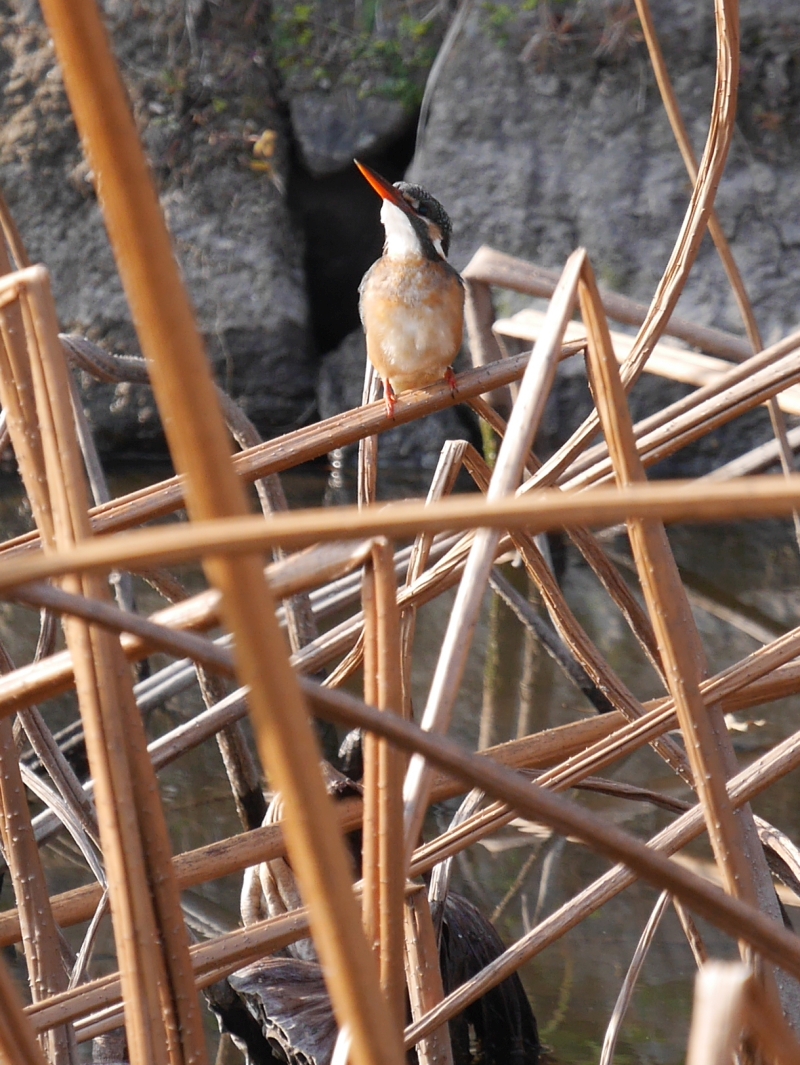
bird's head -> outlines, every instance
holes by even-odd
[[[382,199],[381,219],[386,233],[385,254],[391,258],[403,258],[420,254],[433,261],[440,261],[447,258],[452,230],[450,219],[441,204],[420,186],[399,181],[393,185],[372,169],[355,160],[356,165],[365,178]]]

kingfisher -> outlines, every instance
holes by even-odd
[[[456,383],[451,366],[462,345],[464,314],[464,283],[457,271],[447,261],[452,225],[442,205],[420,186],[403,182],[392,184],[370,168],[355,160],[358,169],[382,199],[381,220],[386,234],[382,257],[365,273],[360,286],[360,314],[366,337],[367,356],[383,381],[385,407],[389,417],[393,417],[397,392],[424,386],[444,378],[455,395]]]

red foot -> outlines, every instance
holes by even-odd
[[[452,396],[455,397],[457,389],[457,379],[451,367],[448,367],[444,375],[444,379],[449,386]]]
[[[388,379],[383,381],[384,391],[384,398],[386,413],[389,418],[394,419],[395,411],[396,395]]]

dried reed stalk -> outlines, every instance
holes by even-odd
[[[445,441],[428,492],[426,503],[431,504],[451,494],[458,476],[466,449],[470,446],[466,441]],[[411,673],[413,644],[416,622],[416,607],[412,603],[401,612],[401,659],[403,690],[403,716],[412,719],[411,688]],[[408,591],[420,577],[427,566],[433,541],[432,535],[422,532],[415,540],[409,562],[405,587]]]
[[[8,718],[0,720],[0,830],[4,854],[10,872],[21,925],[21,932],[32,999],[36,1003],[67,988],[67,978],[61,956],[57,928],[54,920],[39,852],[32,830],[30,812],[21,776],[11,722]],[[42,1041],[42,1047],[52,1065],[65,1065],[75,1061],[74,1035],[69,1028],[63,1027],[52,1031]],[[4,651],[0,651],[0,665],[10,667]]]
[[[494,385],[521,377],[530,357],[526,354],[494,367],[467,371],[457,376],[457,397],[453,396],[447,384],[436,384],[405,392],[398,400],[393,418],[388,418],[383,401],[355,409],[295,431],[234,456],[232,462],[237,475],[246,483],[327,455],[333,449],[353,443],[368,435],[383,432],[486,392]],[[181,509],[185,502],[183,481],[176,476],[152,486],[130,493],[92,510],[92,526],[96,533],[120,531]],[[36,532],[15,537],[3,545],[3,553],[29,550],[39,540]],[[574,344],[564,346],[561,356],[580,350],[583,344]]]
[[[701,968],[696,977],[694,1002],[686,1065],[728,1065],[739,1058],[737,1052],[743,1036],[752,1036],[756,1048],[766,1060],[785,1065],[796,1065],[800,1060],[800,1043],[779,1009],[772,1004],[750,970],[742,963],[711,961]]]
[[[177,269],[169,237],[103,25],[92,0],[77,0],[68,6],[59,0],[45,0],[43,8],[63,70],[66,89],[99,189],[104,215],[176,464],[185,476],[190,516],[205,519],[247,513],[244,493],[234,471],[210,373],[192,311]],[[251,687],[250,708],[261,756],[285,802],[292,863],[310,906],[312,926],[336,1013],[352,1032],[354,1061],[361,1065],[383,1060],[401,1062],[401,1049],[388,1033],[388,1011],[375,984],[373,963],[361,932],[348,880],[347,857],[316,762],[316,745],[307,712],[289,665],[274,614],[274,606],[256,554],[240,558],[218,557],[205,561],[209,578],[222,592],[223,612],[235,638],[241,679]]]
[[[177,855],[174,859],[175,874],[180,888],[185,889],[240,871],[245,868],[287,853],[281,823],[248,832]],[[609,714],[602,717],[578,721],[492,748],[482,754],[509,766],[543,767],[581,750],[599,737],[611,731],[621,723],[621,715]],[[51,900],[59,925],[66,926],[89,920],[103,894],[99,885],[91,885],[57,895]],[[349,831],[361,825],[362,807],[360,800],[352,799],[337,803],[335,808],[342,831]],[[19,914],[11,909],[0,915],[0,947],[18,942],[20,937]],[[465,789],[455,778],[440,775],[435,782],[432,797],[436,802],[459,795]],[[160,741],[155,741],[151,749],[158,748]]]
[[[389,503],[370,508],[341,507],[276,514],[268,523],[257,517],[226,518],[134,531],[93,541],[91,550],[80,544],[46,558],[38,553],[0,563],[0,593],[29,582],[61,576],[69,572],[102,572],[116,568],[152,565],[157,559],[169,564],[185,563],[207,552],[223,552],[234,555],[269,549],[278,544],[294,549],[335,537],[351,539],[380,535],[398,539],[423,533],[451,532],[479,527],[524,530],[530,535],[573,525],[607,527],[628,519],[656,519],[665,523],[710,522],[784,516],[791,513],[800,499],[800,473],[787,478],[771,476],[749,477],[738,482],[671,481],[628,486],[625,490],[604,486],[578,493],[565,493],[557,489],[544,489],[521,496],[486,501],[469,496],[448,498],[428,507],[415,501]]]
[[[383,740],[367,735],[364,742],[363,917],[368,940],[376,945],[382,986],[399,1031],[404,1013],[405,989],[403,974],[403,913],[404,877],[402,849],[396,845],[403,831],[402,783],[405,761],[403,755]],[[365,633],[364,646],[365,700],[385,712],[402,714],[402,671],[400,657],[400,637],[393,552],[389,541],[379,538],[374,541],[371,563],[364,570],[364,605]]]
[[[622,380],[627,390],[637,380],[653,347],[662,334],[676,306],[700,247],[725,165],[735,126],[739,63],[739,24],[737,0],[714,0],[717,41],[717,57],[714,95],[707,138],[687,212],[667,266],[656,288],[648,314],[621,371]],[[565,469],[596,432],[599,424],[597,414],[593,413],[543,468],[544,477],[555,477]]]
[[[692,184],[697,182],[697,163],[656,33],[648,0],[636,0],[636,7],[652,66],[666,112]],[[708,217],[709,233],[716,247],[736,300],[754,353],[762,350],[763,344],[750,299],[716,212],[713,208]],[[776,400],[771,398],[768,407],[783,472],[788,475],[794,468],[794,457],[788,440],[785,417]],[[796,535],[800,538],[800,520],[796,511],[793,517]]]
[[[393,1006],[401,1027],[405,1009],[405,992],[403,954],[403,925],[404,875],[402,850],[396,845],[403,828],[402,784],[406,763],[405,755],[382,740],[379,750],[379,773],[380,807],[379,826],[380,910],[381,974],[388,1000]],[[378,708],[385,711],[403,716],[402,669],[400,635],[400,618],[397,601],[397,588],[392,543],[384,538],[376,538],[373,547],[378,664]]]
[[[643,650],[659,674],[663,677],[663,669],[660,661],[657,643],[649,619],[607,555],[588,529],[574,527],[567,530],[567,535],[579,550],[625,618]],[[500,439],[504,438],[507,426],[504,420],[482,399],[470,401],[470,406],[488,423]],[[529,473],[532,477],[541,466],[532,453],[526,465]],[[468,452],[474,470],[481,464],[476,461],[477,454],[470,444]]]
[[[730,421],[772,397],[798,380],[800,364],[796,350],[800,344],[800,333],[795,332],[741,365],[733,368],[714,382],[696,390],[689,395],[637,424],[635,431],[640,458],[646,466],[652,465],[716,428]],[[561,482],[564,488],[582,487],[602,482],[611,476],[605,443],[589,450],[571,467]],[[538,486],[545,478],[544,471],[540,471],[523,486],[523,491]]]
[[[369,435],[361,438],[359,442],[357,477],[357,499],[359,507],[377,502],[378,454],[378,435]],[[377,401],[381,380],[368,358],[365,365],[365,374],[362,398],[362,407]]]
[[[406,1031],[406,1045],[411,1045],[439,1024],[457,1014],[505,979],[533,957],[637,880],[637,876],[623,866],[616,866],[563,905],[513,945],[475,977],[466,982],[448,996],[440,1007]],[[734,807],[750,801],[800,764],[800,734],[796,733],[728,781],[729,797]],[[699,804],[650,840],[648,846],[671,855],[702,833],[704,824],[702,810]]]
[[[193,969],[198,987],[206,986],[258,956],[264,956],[277,951],[308,934],[308,911],[305,908],[265,920],[221,936],[207,943],[195,944],[190,949]],[[45,1031],[55,1026],[73,1021],[119,1002],[123,996],[118,972],[112,973],[54,996],[47,1001],[27,1007],[26,1012],[37,1032]]]
[[[432,919],[426,891],[421,885],[406,896],[404,916],[405,946],[405,968],[412,1018],[415,1022],[428,1011],[437,1007],[444,997],[444,993],[435,931]],[[447,1025],[443,1025],[417,1044],[416,1050],[420,1065],[453,1065],[453,1054]]]
[[[88,753],[99,800],[98,813],[123,982],[126,989],[126,1024],[133,1061],[168,1060],[174,1063],[204,1062],[205,1048],[197,998],[193,983],[178,892],[172,872],[170,844],[142,724],[132,693],[132,684],[117,640],[72,618],[64,629],[72,653]],[[30,327],[26,321],[32,374],[52,507],[56,544],[73,543],[90,536],[86,485],[73,427],[65,362],[56,334],[55,315],[44,269],[31,267],[23,313],[30,308]],[[101,579],[90,576],[69,581],[81,594],[107,600],[109,592]]]
[[[633,873],[662,890],[668,890],[693,910],[729,934],[746,940],[759,952],[794,975],[800,973],[800,939],[750,906],[724,893],[634,838],[610,825],[604,818],[591,814],[526,780],[521,775],[465,751],[459,744],[403,720],[397,715],[380,713],[342,692],[313,687],[306,681],[304,685],[317,712],[351,727],[367,727],[406,750],[423,754],[426,759],[461,777],[464,781],[507,803],[524,816],[548,825],[561,835],[576,835],[592,849],[624,864]],[[792,750],[792,757],[800,759],[800,751]]]
[[[510,495],[518,486],[554,380],[564,332],[574,306],[577,279],[585,254],[582,250],[572,254],[566,263],[559,286],[548,309],[545,325],[531,355],[487,491],[487,502]],[[475,534],[443,640],[422,719],[422,728],[440,733],[447,731],[471,646],[472,638],[500,536],[494,529],[481,528]],[[418,756],[410,761],[403,792],[406,854],[408,861],[415,845],[422,825],[431,783],[431,771]]]
[[[669,894],[663,892],[659,897],[639,940],[619,993],[605,1034],[600,1056],[599,1065],[612,1065],[618,1037],[621,1026],[629,1005],[641,970],[661,921],[671,901]]]
[[[565,644],[597,689],[630,720],[639,719],[645,714],[642,706],[625,684],[610,667],[588,636],[569,607],[550,568],[533,538],[522,533],[512,534],[512,541],[519,552],[528,574],[538,589],[552,621]],[[684,755],[671,740],[658,737],[653,740],[656,750],[675,771],[687,779]],[[479,487],[485,488],[488,470],[484,461],[477,453],[471,452],[466,457],[468,468]]]
[[[505,288],[525,295],[550,299],[558,282],[559,272],[542,267],[483,245],[476,252],[461,274],[468,283],[468,293],[473,286]],[[740,362],[750,358],[753,349],[745,339],[728,332],[691,322],[672,314],[664,330],[665,334],[682,339],[689,345],[728,361]],[[646,321],[649,310],[648,306],[615,292],[601,289],[601,298],[606,315],[615,321],[638,327]],[[490,335],[494,317],[490,301],[487,307],[487,325]]]
[[[31,1025],[24,1013],[18,992],[7,970],[5,963],[0,965],[0,1033],[0,1056],[4,1061],[18,1065],[49,1065],[44,1055]]]
[[[704,702],[699,686],[707,670],[702,645],[662,523],[629,521],[628,532],[643,591],[660,648],[692,772],[694,787],[704,808],[708,833],[727,891],[779,919],[777,900],[749,808],[744,807],[736,814],[730,804],[724,782],[736,771],[737,763],[719,704]],[[588,367],[599,416],[620,487],[646,480],[637,451],[623,386],[591,266],[586,261],[579,285],[581,310],[588,336]],[[765,984],[775,993],[774,983]]]

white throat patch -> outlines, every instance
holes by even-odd
[[[420,243],[409,218],[402,210],[387,200],[383,200],[380,217],[386,233],[385,255],[389,258],[400,259],[414,257],[419,257],[421,253]]]

